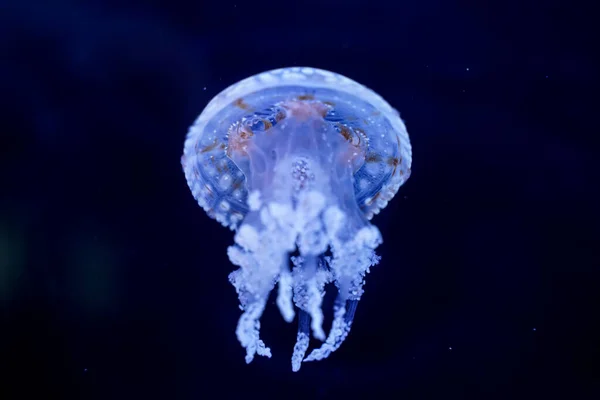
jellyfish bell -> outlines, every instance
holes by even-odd
[[[239,268],[228,277],[237,291],[243,312],[235,332],[246,353],[246,361],[250,363],[256,354],[270,357],[270,350],[259,337],[260,321],[270,291],[278,284],[277,304],[285,321],[292,321],[298,308],[298,334],[292,357],[292,369],[297,372],[302,362],[323,359],[338,348],[348,335],[357,303],[363,293],[364,275],[380,260],[374,250],[382,241],[379,230],[368,221],[383,209],[410,175],[411,148],[406,128],[398,113],[375,92],[341,75],[314,68],[284,68],[255,75],[229,87],[212,99],[190,129],[185,143],[182,165],[188,184],[200,206],[213,218],[235,231],[235,244],[228,249],[229,260]],[[330,333],[325,336],[321,306],[325,285],[332,282],[337,286],[338,294],[334,307],[334,319]],[[305,357],[311,333],[324,343]]]

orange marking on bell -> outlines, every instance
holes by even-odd
[[[244,110],[248,110],[250,107],[247,103],[246,104],[242,98],[238,98],[240,99],[235,100],[233,104],[237,107]]]
[[[381,156],[378,154],[374,153],[370,153],[366,155],[365,160],[367,162],[380,162],[381,160]]]
[[[272,124],[268,119],[262,119],[262,121],[264,125],[264,129],[265,131],[271,129],[273,125]]]
[[[329,111],[329,107],[321,102],[314,101],[288,100],[281,103],[281,105],[286,111],[287,117],[294,117],[301,121],[305,121],[312,117],[325,117]]]
[[[210,151],[216,148],[218,144],[218,142],[216,138],[211,144],[205,147],[201,150],[200,149],[200,153],[205,153]]]
[[[228,140],[227,155],[231,156],[233,152],[243,155],[247,154],[247,149],[251,142],[250,140],[254,135],[253,131],[247,126],[243,125],[238,122],[230,127],[228,134]]]

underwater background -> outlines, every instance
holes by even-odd
[[[600,257],[599,177],[597,163],[597,64],[591,55],[594,18],[591,9],[563,1],[355,1],[224,1],[0,0],[0,328],[0,399],[50,398],[67,399],[329,398],[478,399],[600,399],[599,279]],[[374,222],[382,232],[381,261],[369,274],[351,333],[341,348],[324,361],[304,364],[298,374],[291,371],[290,359],[297,325],[284,322],[271,298],[262,320],[262,337],[274,353],[271,359],[260,357],[248,366],[234,332],[240,312],[237,297],[226,276],[234,269],[225,254],[234,234],[206,216],[191,195],[179,163],[187,130],[211,98],[236,81],[264,71],[287,66],[310,66],[338,72],[376,91],[399,111],[408,128],[413,150],[412,176]],[[327,294],[325,311],[334,299]]]

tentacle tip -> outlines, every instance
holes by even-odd
[[[317,339],[323,342],[326,340],[326,336],[324,332],[324,331],[320,330],[322,331],[317,331],[313,332],[313,336]]]
[[[293,321],[295,317],[295,313],[287,314],[283,314],[282,312],[282,316],[284,320],[288,323],[294,322]]]
[[[259,348],[258,353],[261,357],[262,356],[266,357],[271,359],[272,355],[270,348],[266,347],[262,347],[263,348]],[[264,344],[262,345],[264,346]]]

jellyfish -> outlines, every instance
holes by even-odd
[[[277,305],[284,320],[290,322],[298,316],[298,332],[292,356],[292,370],[299,371],[302,362],[322,360],[338,349],[349,333],[358,302],[362,295],[365,275],[381,260],[374,250],[382,241],[381,233],[369,220],[383,209],[410,175],[412,155],[408,134],[398,112],[376,93],[364,86],[339,74],[315,68],[295,67],[268,71],[245,79],[225,89],[210,101],[188,132],[181,161],[185,177],[195,199],[208,215],[234,231],[234,243],[227,251],[230,262],[239,268],[228,276],[237,293],[242,311],[236,330],[237,338],[246,351],[245,362],[250,363],[256,355],[271,357],[271,351],[260,337],[260,319],[271,291],[277,286]],[[329,334],[324,333],[322,304],[326,286],[332,282],[337,288],[332,325]],[[323,343],[306,357],[311,335]]]

